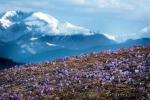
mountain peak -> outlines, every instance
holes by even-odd
[[[39,34],[40,33],[44,35],[44,34],[49,35],[75,35],[79,34],[86,35],[92,35],[95,33],[90,32],[90,30],[86,28],[76,25],[73,24],[69,22],[65,21],[59,20],[56,18],[48,14],[41,12],[29,12],[15,11],[7,11],[9,12],[5,12],[0,19],[0,28],[5,30],[10,29],[14,30],[15,29],[21,28],[22,30],[21,26],[26,27],[25,29],[30,29],[25,31],[28,32],[35,33]],[[14,28],[11,28],[12,27]],[[32,32],[33,31],[35,32]]]
[[[29,16],[31,13],[24,12],[20,11],[8,11],[4,13],[0,19],[0,23],[1,27],[3,27],[5,29],[9,28],[11,26],[17,22],[20,21],[25,18]]]
[[[34,12],[31,17],[32,19],[33,17],[33,20],[40,20],[41,23],[42,21],[46,23],[49,28],[50,29],[51,29],[53,33],[59,33],[59,29],[58,31],[57,27],[59,23],[59,21],[54,17],[49,15],[42,12]],[[34,18],[35,18],[36,19],[34,19]]]
[[[53,21],[58,22],[58,20],[54,17],[49,15],[42,12],[35,12],[31,15],[39,19],[47,21],[49,23],[51,23]]]
[[[16,11],[10,11],[6,12],[2,17],[1,16],[0,23],[2,26],[3,27],[6,29],[7,28],[10,26],[11,26],[12,23],[8,18],[13,16],[16,15]]]
[[[0,20],[0,25],[5,29],[12,25],[12,22],[10,20],[3,18],[1,19]]]
[[[2,18],[6,18],[5,19],[16,15],[17,13],[18,12],[20,11],[8,11],[2,16]]]

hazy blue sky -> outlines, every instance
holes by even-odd
[[[133,37],[139,35],[143,35],[149,37],[150,37],[150,0],[0,0],[0,10],[1,12],[11,10],[35,11],[41,11],[49,14],[59,19],[60,20],[68,21],[74,24],[86,27],[95,31],[98,31],[102,33],[117,35],[130,35],[130,37]],[[115,38],[119,38],[119,36],[117,37]]]

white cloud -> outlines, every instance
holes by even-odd
[[[114,40],[120,43],[125,41],[129,39],[135,39],[146,38],[150,38],[150,26],[149,26],[147,27],[146,27],[142,29],[138,32],[132,33],[119,34],[113,33],[102,33],[108,38]]]
[[[0,0],[0,7],[1,11],[0,12],[11,10],[35,11],[39,11],[48,13],[61,19],[64,20],[74,23],[78,25],[85,26],[90,29],[92,29],[107,32],[118,33],[114,30],[122,30],[119,32],[129,32],[127,31],[133,32],[142,25],[144,25],[150,22],[150,12],[149,14],[150,8],[150,0],[45,0],[41,2],[37,0]],[[129,26],[133,25],[134,27],[133,29]]]
[[[129,11],[133,12],[129,14],[131,14],[139,12],[144,14],[148,14],[146,13],[149,12],[150,8],[150,1],[148,0],[45,0],[42,2],[40,2],[36,0],[31,0],[33,1],[27,0],[23,1],[17,0],[10,1],[4,0],[0,0],[0,5],[1,11],[7,9],[5,10],[16,9],[20,9],[20,8],[24,10],[36,10],[53,11],[64,10],[65,12],[69,10],[68,9],[84,11],[90,11],[88,12],[95,11],[104,11],[117,12],[130,13],[127,11]],[[11,7],[9,6],[12,5]]]
[[[146,27],[141,30],[141,33],[146,33],[150,34],[150,26]]]
[[[110,9],[108,10],[116,9],[113,11],[118,10],[132,10],[135,8],[133,6],[128,3],[124,2],[120,0],[76,0],[72,1],[68,0],[62,0],[65,2],[69,3],[73,5],[77,5],[85,8],[89,8],[97,10],[105,8],[103,9]]]
[[[104,33],[103,34],[108,38],[114,40],[119,43],[125,42],[126,40],[131,39],[137,39],[141,37],[136,33],[132,33],[128,34],[130,33],[123,34],[111,33],[106,33],[108,34]]]

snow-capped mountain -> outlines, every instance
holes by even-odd
[[[40,12],[31,12],[11,11],[7,11],[9,12],[1,13],[0,16],[0,57],[8,58],[20,63],[27,63],[40,62],[42,61],[55,59],[62,58],[66,56],[77,55],[84,53],[86,53],[99,50],[114,49],[121,47],[127,46],[131,43],[127,44],[118,44],[107,36],[102,34],[93,32],[86,28],[79,26],[71,24],[71,23],[56,19],[56,18],[50,15]],[[138,42],[131,44],[134,45],[143,44],[143,42]]]
[[[93,34],[89,29],[74,25],[68,22],[60,21],[54,17],[44,13],[40,12],[30,12],[30,13],[18,11],[9,11],[5,13],[4,13],[0,19],[0,39],[3,41],[11,41],[16,39],[24,35],[25,34],[40,35],[40,36],[49,35],[73,35],[80,34],[89,35]]]
[[[84,51],[89,51],[86,49],[96,46],[104,46],[108,45],[115,44],[115,42],[111,40],[104,36],[104,35],[92,32],[88,29],[83,27],[71,24],[71,23],[59,20],[52,16],[41,12],[29,12],[13,11],[9,11],[1,14],[0,23],[0,49],[4,52],[0,52],[0,56],[3,57],[13,59],[14,61],[21,62],[32,62],[39,61],[48,60],[52,58],[54,59],[66,56],[84,53]],[[36,58],[36,60],[33,59]]]

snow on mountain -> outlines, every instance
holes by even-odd
[[[52,44],[52,43],[47,42],[45,43],[49,46],[58,46],[56,44]]]
[[[7,19],[2,18],[1,20],[0,18],[0,23],[2,26],[2,27],[6,28],[5,29],[9,27],[12,23]]]
[[[15,15],[16,14],[15,11],[9,11],[5,13],[0,20],[0,25],[1,23],[2,27],[6,28],[5,29],[12,25],[12,22],[8,19],[7,18]]]
[[[34,13],[25,20],[26,25],[29,25],[27,26],[34,28],[31,26],[36,26],[37,29],[42,32],[51,33],[57,33],[60,31],[57,29],[58,23],[59,21],[55,18],[52,16],[45,14],[41,12],[36,12]]]
[[[60,24],[58,27],[58,28],[60,32],[61,34],[61,32],[65,34],[66,35],[72,35],[72,33],[77,34],[84,33],[84,35],[91,35],[95,33],[90,32],[90,30],[86,28],[74,25],[68,22],[67,22]]]
[[[105,36],[109,39],[116,41],[116,37],[112,35],[105,33],[102,34]]]
[[[52,16],[41,12],[30,12],[30,13],[18,11],[8,11],[10,12],[3,13],[0,19],[0,42],[2,42],[2,45],[0,45],[0,50],[6,52],[0,52],[0,56],[2,57],[9,58],[13,59],[14,61],[23,62],[35,62],[43,60],[47,60],[54,59],[71,55],[79,54],[94,50],[96,48],[92,49],[92,48],[97,46],[101,48],[107,46],[105,45],[109,46],[115,44],[115,42],[109,39],[105,36],[101,34],[92,32],[88,29],[83,27],[71,24],[71,23],[59,20]]]
[[[19,11],[7,11],[9,12],[5,12],[3,16],[0,18],[0,25],[5,29],[9,28],[10,26],[18,22],[18,21],[22,21],[21,20],[31,14],[29,13],[27,13]]]
[[[29,13],[18,11],[9,11],[5,13],[4,13],[0,19],[0,39],[2,39],[4,41],[11,41],[18,38],[23,35],[26,34],[31,34],[40,36],[49,35],[75,35],[80,34],[87,35],[91,35],[93,34],[89,29],[79,26],[74,25],[68,22],[61,21],[50,15],[40,12],[33,12]],[[9,37],[10,35],[11,37],[11,38]],[[13,35],[13,39],[12,37]]]
[[[29,17],[26,20],[26,24],[30,27],[35,26],[39,26],[37,27],[41,32],[45,32],[49,34],[47,35],[68,35],[81,34],[81,33],[85,35],[91,35],[92,33],[91,34],[89,29],[74,25],[68,22],[59,21],[59,20],[54,17],[44,13],[40,12],[36,12],[34,13]]]
[[[17,11],[9,11],[5,13],[2,18],[6,19],[7,18],[14,16],[17,14]]]
[[[37,40],[39,38],[33,37],[31,37],[30,40],[33,41]]]

